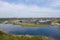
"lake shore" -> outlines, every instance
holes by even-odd
[[[26,23],[22,22],[24,23],[16,22],[9,22],[6,24],[10,24],[19,25],[25,27],[40,27],[45,26],[49,26],[51,24],[40,24],[30,23]]]
[[[60,24],[58,23],[54,23],[53,21],[52,25],[60,26]]]
[[[8,34],[2,31],[0,31],[0,40],[13,40],[11,39],[16,40],[55,40],[55,39],[44,36],[38,36],[26,35],[12,35],[14,34],[10,35],[12,34]]]

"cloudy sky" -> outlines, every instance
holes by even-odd
[[[3,17],[1,18],[12,17],[60,17],[60,0],[0,0],[0,18]]]

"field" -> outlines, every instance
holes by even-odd
[[[38,36],[30,36],[32,37],[26,36],[20,36],[12,35],[5,33],[2,31],[0,31],[0,40],[49,40],[49,38],[48,37]]]

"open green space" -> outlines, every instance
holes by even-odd
[[[40,26],[38,27],[45,26],[50,26],[50,24],[39,24],[31,23],[27,23],[21,22],[23,23],[17,22],[9,22],[6,24],[11,24],[20,25],[26,27],[36,27]]]
[[[29,37],[23,36],[19,36],[8,34],[2,31],[0,31],[0,40],[49,40],[49,38],[47,37],[37,36]]]

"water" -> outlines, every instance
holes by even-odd
[[[19,25],[7,24],[0,24],[0,29],[10,34],[23,35],[27,34],[30,35],[38,35],[47,36],[55,38],[60,39],[60,26],[51,26],[39,27],[23,27]]]

